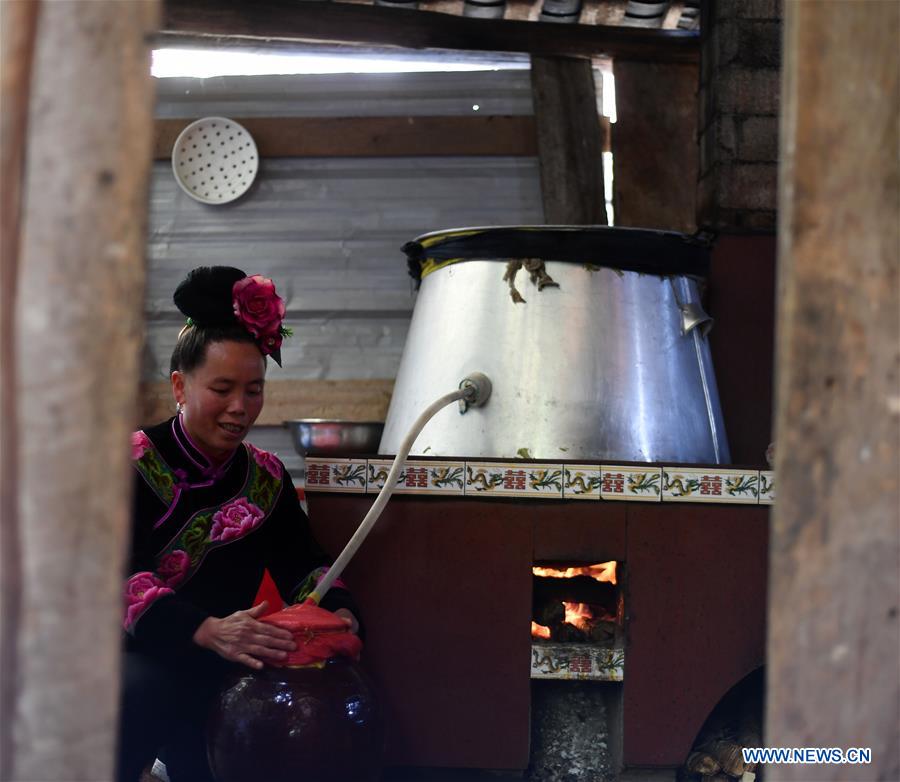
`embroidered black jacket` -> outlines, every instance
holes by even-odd
[[[276,456],[244,442],[221,466],[214,466],[192,442],[177,416],[148,430],[136,432],[132,437],[133,463],[137,474],[134,499],[132,549],[125,594],[125,623],[129,647],[168,657],[181,655],[193,647],[192,635],[208,616],[223,617],[252,605],[266,567],[287,602],[306,596],[322,573],[327,557],[314,539],[288,473]],[[357,613],[347,590],[336,586],[325,597],[321,606],[333,611],[343,607]]]

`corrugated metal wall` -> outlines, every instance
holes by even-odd
[[[144,365],[144,380],[166,379],[168,361],[182,318],[170,300],[175,286],[189,269],[199,264],[227,264],[272,277],[288,306],[287,324],[296,332],[283,349],[284,369],[271,365],[269,379],[394,378],[415,299],[400,246],[418,234],[437,229],[469,225],[533,223],[542,221],[539,173],[536,158],[319,158],[263,159],[257,180],[250,192],[234,204],[216,207],[200,204],[180,192],[167,162],[157,162],[153,170],[148,244],[147,335]],[[475,104],[483,114],[528,114],[532,111],[528,71],[494,71],[426,74],[349,74],[320,76],[228,77],[212,79],[164,79],[158,81],[158,117],[245,116],[336,116],[445,115],[471,113]],[[279,432],[259,432],[255,439],[287,443]]]
[[[529,115],[533,113],[529,69],[520,70],[476,71],[443,73],[338,74],[316,75],[275,75],[259,77],[171,78],[157,80],[158,96],[157,116],[161,118],[196,118],[215,115],[238,117],[263,116],[357,117],[366,116],[449,116],[470,114],[478,104],[480,113],[490,115]]]

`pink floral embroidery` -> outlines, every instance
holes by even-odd
[[[253,457],[257,464],[275,478],[279,480],[282,476],[282,469],[281,464],[277,457],[273,454],[258,448],[248,443],[248,446]]]
[[[261,350],[265,355],[279,348],[282,342],[281,326],[285,313],[284,301],[277,295],[273,281],[260,275],[251,275],[235,282],[232,289],[233,310],[236,317],[258,341]]]
[[[190,564],[190,557],[186,551],[180,550],[175,550],[165,555],[161,560],[157,569],[157,573],[167,586],[174,587],[178,585],[184,580],[187,575]]]
[[[223,507],[213,515],[213,522],[209,537],[210,541],[227,541],[246,535],[258,526],[262,521],[265,515],[260,508],[243,497],[239,497]]]
[[[324,566],[317,569],[316,573],[321,572],[321,575],[318,575],[316,579],[316,587],[320,584],[330,570],[330,566]],[[332,586],[336,588],[341,588],[347,590],[349,589],[347,583],[338,577],[333,583]]]
[[[137,431],[131,434],[132,455],[132,459],[136,461],[142,458],[144,454],[151,446],[151,442],[148,436],[142,431]]]
[[[151,573],[144,571],[131,576],[126,583],[125,597],[126,611],[124,624],[126,629],[131,628],[143,612],[154,602],[161,597],[174,593],[174,590],[166,586],[164,582]]]

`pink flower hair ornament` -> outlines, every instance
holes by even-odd
[[[278,353],[276,360],[280,364],[280,348],[284,337],[292,335],[290,330],[281,325],[285,314],[285,306],[283,300],[277,295],[273,281],[260,275],[251,275],[235,282],[232,289],[232,300],[234,315],[256,339],[262,354],[273,356]]]

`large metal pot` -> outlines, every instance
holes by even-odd
[[[482,457],[726,463],[730,460],[706,334],[711,322],[700,306],[699,284],[708,267],[708,248],[681,234],[630,229],[558,227],[461,229],[428,234],[405,246],[413,273],[421,276],[421,285],[379,449],[382,454],[394,453],[418,412],[473,371],[483,371],[493,380],[493,397],[487,406],[460,415],[454,406],[441,411],[426,426],[413,446],[413,454]],[[524,302],[514,303],[506,273],[515,259],[544,259],[543,270],[557,285],[538,290],[523,268],[513,280]]]

